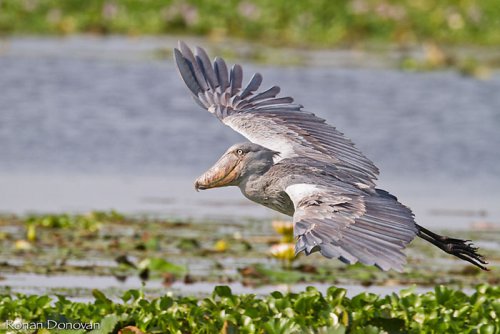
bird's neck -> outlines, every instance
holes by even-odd
[[[240,189],[244,196],[253,201],[284,214],[292,216],[294,212],[294,206],[290,199],[283,190],[281,186],[281,179],[272,176],[273,172],[269,171],[270,167],[267,171],[262,174],[253,174],[244,180],[239,185]]]
[[[262,194],[263,188],[265,188],[265,184],[269,182],[266,177],[266,174],[273,165],[272,161],[262,161],[261,163],[253,165],[251,170],[240,180],[239,186],[243,194],[250,199],[254,200],[253,198],[260,193]]]
[[[249,199],[255,202],[262,204],[262,202],[266,200],[267,195],[265,191],[266,185],[266,180],[264,175],[256,174],[252,174],[247,177],[243,179],[239,186],[240,189],[243,195]]]

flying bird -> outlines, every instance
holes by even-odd
[[[243,86],[243,69],[236,63],[229,71],[224,59],[217,57],[212,63],[204,49],[197,47],[193,51],[184,42],[179,42],[179,47],[174,49],[174,58],[180,74],[196,102],[215,116],[223,123],[251,141],[231,146],[213,166],[195,181],[196,190],[236,185],[248,199],[285,214],[293,217],[296,254],[303,252],[307,255],[317,251],[327,258],[337,258],[348,265],[359,262],[386,270],[402,271],[407,258],[402,250],[417,236],[429,242],[443,250],[484,270],[487,263],[470,241],[438,235],[415,223],[413,212],[398,201],[396,197],[384,190],[376,188],[375,181],[380,170],[355,147],[353,143],[334,127],[312,113],[306,111],[290,97],[278,97],[281,88],[275,85],[266,90],[260,90],[263,77],[258,73],[254,74],[247,85]]]

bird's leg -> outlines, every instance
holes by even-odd
[[[478,248],[473,246],[470,240],[465,240],[457,239],[439,235],[433,232],[428,230],[417,224],[418,232],[418,236],[427,241],[431,243],[444,251],[468,262],[484,270],[488,271],[489,269],[483,265],[487,264],[483,256],[477,253]]]

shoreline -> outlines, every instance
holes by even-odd
[[[185,40],[188,44],[202,45],[212,54],[220,54],[229,61],[235,61],[266,65],[289,67],[385,69],[398,69],[406,71],[431,71],[456,70],[463,75],[486,79],[500,68],[500,48],[493,46],[468,45],[462,46],[449,46],[432,43],[423,43],[404,46],[386,43],[351,46],[337,46],[329,48],[312,48],[281,46],[266,46],[253,41],[245,41],[228,38],[219,41],[195,36],[155,36],[149,35],[141,36],[76,34],[67,36],[27,35],[0,36],[0,57],[5,55],[29,57],[31,56],[87,58],[94,59],[119,59],[123,61],[172,58],[172,48],[176,46],[178,40]]]
[[[0,213],[23,215],[29,213],[57,213],[61,212],[80,213],[95,210],[116,210],[127,214],[138,215],[146,214],[159,217],[176,217],[184,219],[258,219],[265,220],[290,218],[252,202],[243,197],[237,187],[232,187],[207,191],[196,192],[193,187],[194,174],[179,175],[167,173],[163,175],[97,174],[44,172],[34,173],[7,173],[4,171],[0,173],[0,186],[2,190],[0,205]],[[498,193],[494,184],[479,180],[457,184],[445,178],[430,180],[412,180],[399,177],[391,179],[383,178],[378,182],[379,187],[389,191],[398,197],[401,202],[412,209],[419,224],[432,228],[459,230],[469,229],[478,224],[500,226],[500,209],[497,205]]]

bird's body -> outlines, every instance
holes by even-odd
[[[347,191],[361,195],[367,196],[371,196],[375,194],[371,188],[362,188],[357,185],[355,181],[341,174],[333,165],[329,165],[310,159],[297,157],[284,159],[272,164],[264,174],[255,176],[246,182],[242,182],[239,187],[243,195],[254,202],[261,204],[289,216],[293,216],[295,209],[292,201],[286,191],[289,186],[298,185],[300,184],[305,185],[329,187],[334,186],[343,191]]]
[[[308,254],[317,251],[329,258],[336,257],[347,263],[361,262],[378,266],[384,269],[394,268],[401,271],[400,262],[405,260],[401,251],[418,233],[411,211],[399,203],[395,197],[382,190],[374,188],[362,188],[350,179],[343,179],[341,173],[333,166],[309,159],[296,157],[284,159],[270,166],[265,173],[253,176],[239,184],[241,191],[248,199],[289,216],[295,216],[295,234],[297,238],[297,252],[304,251]],[[358,238],[359,250],[352,249],[351,245]],[[304,215],[307,219],[297,219]],[[384,212],[382,208],[390,208]],[[343,250],[348,248],[350,252]]]
[[[403,250],[417,235],[440,248],[483,269],[486,262],[467,241],[440,236],[416,224],[411,210],[397,201],[396,197],[383,190],[376,188],[375,183],[378,173],[377,167],[356,148],[353,143],[340,132],[313,114],[305,111],[289,97],[277,97],[280,89],[276,86],[259,93],[262,76],[256,73],[244,89],[242,85],[243,72],[239,65],[234,65],[229,72],[222,58],[216,58],[212,65],[203,49],[197,47],[194,54],[182,41],[179,48],[174,50],[175,59],[181,76],[198,104],[213,114],[223,123],[246,137],[251,143],[236,144],[229,148],[211,168],[195,181],[196,190],[227,186],[238,186],[248,199],[282,213],[293,217],[296,253],[304,251],[307,255],[316,251],[329,258],[337,258],[346,263],[360,262],[386,270],[393,269],[401,271],[406,260]]]

